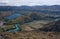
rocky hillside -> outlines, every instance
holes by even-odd
[[[60,32],[60,20],[57,21],[53,22],[52,22],[45,25],[45,27],[39,29],[39,30],[46,31],[58,32]]]

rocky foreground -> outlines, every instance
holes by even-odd
[[[27,31],[29,32],[25,31],[21,31],[23,32],[10,33],[6,32],[0,32],[0,39],[60,39],[60,32],[45,32],[33,31]]]

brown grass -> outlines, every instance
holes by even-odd
[[[0,33],[0,37],[2,34],[2,38],[3,38],[6,39],[4,38],[9,39],[60,39],[60,33],[50,32],[44,32],[32,31],[27,32],[29,31],[22,31],[22,32],[10,33],[6,32]]]

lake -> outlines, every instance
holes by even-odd
[[[8,20],[14,19],[23,15],[16,13],[14,14],[13,14],[9,16],[6,17],[6,19],[10,19]]]

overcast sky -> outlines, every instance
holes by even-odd
[[[0,5],[4,5],[15,6],[28,5],[28,6],[39,5],[60,5],[60,0],[0,0]]]

